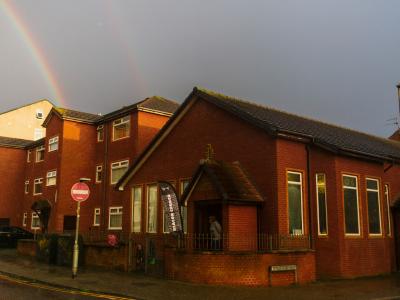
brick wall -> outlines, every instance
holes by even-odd
[[[269,267],[275,265],[297,265],[297,279],[299,284],[310,282],[315,280],[315,257],[313,252],[301,252],[268,254],[242,253],[186,253],[167,249],[165,260],[165,276],[170,279],[187,281],[196,283],[219,284],[250,285],[286,285],[294,283],[294,276],[293,271],[275,273],[269,274]]]

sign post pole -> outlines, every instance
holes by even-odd
[[[77,204],[77,214],[76,223],[75,238],[73,250],[73,255],[72,274],[72,278],[75,278],[77,273],[78,268],[79,250],[78,240],[79,232],[80,211],[80,201],[78,201]]]
[[[74,184],[71,189],[71,195],[73,199],[73,200],[77,202],[76,223],[75,238],[73,250],[72,273],[72,278],[76,278],[77,274],[79,258],[79,245],[78,241],[79,233],[80,209],[80,203],[88,199],[90,192],[89,188],[86,183],[80,182]]]

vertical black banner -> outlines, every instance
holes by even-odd
[[[182,226],[182,222],[179,205],[176,193],[174,187],[170,183],[166,182],[158,182],[160,190],[161,195],[161,199],[163,203],[164,211],[165,216],[168,223],[169,232],[180,232],[183,230]]]

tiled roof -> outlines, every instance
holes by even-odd
[[[0,137],[0,145],[1,147],[14,148],[24,149],[29,146],[32,142],[31,140],[27,140],[15,138],[4,137]]]
[[[191,192],[197,182],[199,182],[199,177],[206,176],[210,179],[219,195],[220,195],[222,200],[240,202],[263,202],[264,200],[261,196],[245,171],[244,171],[239,162],[228,163],[222,161],[206,160],[202,162],[192,178],[187,189],[182,197],[182,201],[186,201],[186,199]]]
[[[100,120],[102,117],[101,115],[93,114],[74,110],[56,107],[55,110],[64,118],[74,120],[81,121],[89,123],[94,123]]]
[[[317,145],[339,151],[347,151],[379,158],[389,159],[400,159],[400,143],[398,142],[364,133],[338,126],[274,109],[269,107],[230,97],[203,89],[196,88],[196,93],[205,99],[226,110],[238,116],[271,133],[287,133],[311,139]]]
[[[150,110],[150,111],[162,113],[170,115],[174,113],[178,109],[179,105],[177,102],[173,101],[157,96],[154,96],[145,99],[137,103],[128,106],[122,107],[122,108],[107,114],[105,114],[99,122],[104,122],[124,115],[132,111],[137,109],[142,110]]]

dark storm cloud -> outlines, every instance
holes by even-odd
[[[253,1],[164,1],[102,1],[98,0],[72,1],[19,0],[12,3],[43,50],[62,88],[66,103],[72,108],[92,112],[107,112],[154,94],[182,101],[194,85],[198,85],[289,111],[379,135],[387,136],[394,130],[394,126],[385,126],[386,120],[397,115],[397,109],[395,85],[400,78],[400,41],[398,37],[400,2],[396,1]],[[41,98],[50,98],[54,96],[25,45],[0,8],[0,111]]]

